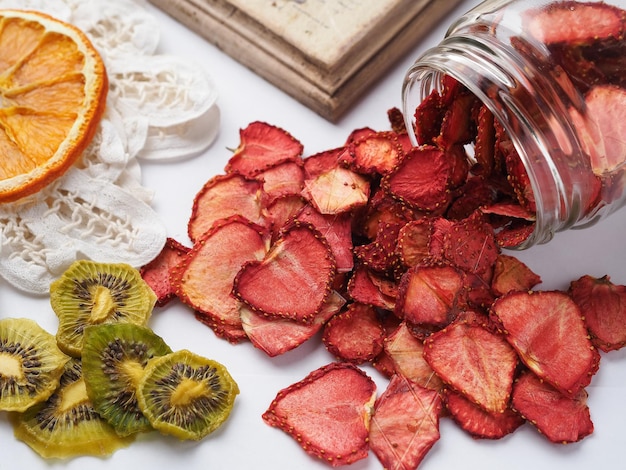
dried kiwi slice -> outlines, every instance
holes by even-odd
[[[46,400],[56,389],[65,365],[69,359],[57,346],[54,336],[46,331],[33,320],[25,318],[5,318],[0,321],[0,410],[11,411],[23,411],[36,403]]]
[[[56,280],[50,286],[50,303],[59,320],[59,324],[56,339],[61,350],[74,357],[80,357],[84,328],[89,325],[120,322],[125,322],[146,325],[156,301],[156,295],[141,277],[138,270],[125,263],[100,263],[89,260],[77,260]]]
[[[94,409],[87,395],[83,379],[80,359],[73,358],[67,363],[58,388],[46,401],[35,405],[22,413],[11,413],[10,418],[16,438],[24,442],[42,457],[62,459],[84,455],[107,456],[133,442],[134,436],[120,437],[115,431]]]
[[[165,434],[169,434],[182,439],[199,440],[215,430],[228,418],[233,407],[235,399],[239,392],[238,386],[225,367],[216,361],[199,356],[187,350],[180,350],[173,353],[151,360],[146,367],[144,376],[138,387],[137,394],[140,407],[154,428]]]
[[[144,373],[144,369],[149,360],[172,352],[163,339],[147,327],[128,323],[114,323],[85,327],[82,354],[83,374],[87,392],[97,412],[112,425],[119,434],[124,436],[139,432],[148,431],[152,429],[149,421],[143,414],[137,402],[136,391],[137,386]]]

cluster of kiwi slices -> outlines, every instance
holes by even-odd
[[[157,297],[134,267],[124,264],[109,264],[79,259],[50,287],[50,303],[60,323],[55,337],[29,318],[0,318],[0,410],[8,411],[15,435],[44,458],[68,458],[83,455],[108,456],[116,450],[129,445],[139,433],[155,430],[184,439],[199,440],[218,428],[229,416],[239,391],[237,384],[222,364],[186,350],[173,351],[147,324]]]

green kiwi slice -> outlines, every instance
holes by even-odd
[[[56,337],[58,345],[63,352],[74,357],[81,357],[83,333],[86,326],[106,323],[125,322],[146,325],[156,301],[156,295],[142,278],[138,270],[125,263],[100,263],[89,260],[77,260],[57,279],[50,284],[50,303],[59,320],[59,325]]]
[[[46,401],[37,404],[22,413],[11,413],[9,417],[14,428],[14,436],[28,445],[44,459],[64,459],[84,455],[105,457],[133,442],[134,436],[121,437],[115,431],[94,409],[87,395],[82,375],[81,360],[73,358],[67,363],[58,388]]]
[[[187,350],[180,350],[149,361],[137,390],[138,404],[154,428],[165,434],[172,435],[181,439],[200,440],[221,426],[228,417],[234,405],[234,401],[239,392],[238,386],[225,367],[218,362],[195,354]]]
[[[85,327],[82,352],[83,372],[87,393],[98,413],[122,436],[152,430],[150,423],[143,414],[137,402],[136,392],[137,386],[143,375],[145,367],[149,360],[172,352],[163,339],[147,327],[128,323],[113,323]]]
[[[0,410],[11,411],[23,411],[35,404],[47,399],[54,392],[58,385],[66,363],[70,358],[57,347],[55,337],[46,331],[33,320],[25,318],[5,318],[0,321]]]

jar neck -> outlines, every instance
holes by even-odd
[[[436,47],[425,52],[407,73],[402,92],[405,120],[413,145],[417,145],[414,129],[414,114],[417,107],[433,90],[441,91],[443,77],[447,75],[457,80],[485,104],[507,131],[527,172],[536,203],[536,219],[534,232],[518,249],[549,241],[557,231],[573,227],[581,217],[584,209],[580,194],[570,188],[579,187],[568,182],[568,170],[559,168],[573,158],[579,159],[580,152],[579,145],[568,119],[568,108],[572,103],[571,98],[563,95],[563,91],[552,79],[524,58],[509,44],[504,44],[487,32],[482,35],[475,28],[468,34],[456,31],[447,37]],[[554,158],[555,151],[561,153],[563,158]]]

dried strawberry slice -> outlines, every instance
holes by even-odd
[[[352,214],[348,213],[344,213],[336,215],[328,215],[322,214],[310,205],[305,205],[297,214],[297,219],[301,221],[310,223],[322,234],[329,244],[334,256],[336,263],[337,272],[342,273],[351,272],[354,266],[352,231]]]
[[[255,311],[268,315],[291,319],[307,323],[311,322],[325,302],[336,273],[335,262],[332,252],[326,240],[311,224],[295,221],[283,229],[263,260],[246,263],[235,277],[232,290],[235,296]]]
[[[594,427],[586,401],[588,395],[585,389],[581,389],[572,397],[565,396],[548,383],[542,380],[531,372],[527,371],[521,374],[514,386],[512,394],[512,407],[532,424],[553,443],[570,443],[579,441],[593,432]]]
[[[293,162],[284,162],[268,169],[258,174],[255,178],[263,182],[262,188],[263,190],[264,204],[268,205],[277,199],[281,197],[299,195],[304,187],[304,173],[302,168],[302,164]]]
[[[255,312],[242,304],[240,308],[240,314],[244,331],[247,337],[254,346],[263,351],[270,357],[275,357],[297,348],[315,335],[329,319],[339,312],[345,303],[345,299],[334,290],[330,295],[321,309],[309,325],[281,318],[269,318]]]
[[[285,130],[266,123],[257,121],[251,123],[244,129],[240,129],[240,143],[225,167],[226,173],[237,173],[246,177],[251,178],[273,166],[287,161],[296,162],[300,161],[303,150],[303,145]]]
[[[205,324],[215,327],[216,332],[222,332],[234,328],[241,332],[242,328],[237,301],[231,295],[233,280],[241,268],[247,261],[263,259],[268,249],[269,235],[265,229],[239,216],[233,216],[218,222],[196,242],[184,258],[173,270],[172,277],[176,294],[180,300],[200,313]]]
[[[190,249],[171,237],[167,237],[164,245],[158,256],[149,263],[141,267],[140,272],[143,279],[157,295],[156,306],[162,307],[175,297],[175,290],[170,281],[171,272],[189,250]]]
[[[443,401],[449,414],[457,424],[474,438],[479,439],[499,439],[513,432],[523,424],[526,420],[510,408],[505,409],[503,413],[491,413],[486,411],[473,403],[460,393],[449,389],[445,389],[443,395]]]
[[[569,291],[573,299],[581,310],[586,325],[591,335],[591,342],[601,350],[606,352],[620,349],[626,345],[626,286],[614,284],[608,275],[598,278],[589,275],[585,275],[570,283]]]
[[[441,126],[445,112],[445,110],[442,105],[442,99],[437,90],[433,90],[417,107],[414,115],[415,121],[415,134],[418,145],[426,145],[433,144],[441,131]]]
[[[570,115],[584,151],[590,157],[593,173],[600,176],[610,173],[626,163],[626,141],[623,137],[626,130],[626,125],[623,119],[617,113],[626,103],[626,92],[623,88],[611,85],[599,85],[592,88],[585,96],[585,115],[581,115],[578,110],[572,109]]]
[[[414,148],[406,154],[392,171],[384,177],[381,184],[386,191],[395,198],[417,209],[430,212],[444,209],[450,202],[449,186],[453,169],[449,159],[443,150],[433,146],[423,146]]]
[[[566,43],[572,45],[590,43],[600,39],[615,38],[621,38],[624,31],[624,15],[622,9],[600,2],[584,2],[567,0],[550,3],[547,7],[527,11],[524,16],[524,29],[537,40],[546,44],[559,43]]]
[[[262,415],[264,422],[271,426],[279,428],[293,437],[307,453],[319,458],[332,467],[350,464],[367,457],[369,448],[368,432],[376,388],[374,381],[361,370],[352,364],[335,362],[319,368],[300,381],[280,391],[269,407]]]
[[[443,383],[423,357],[424,345],[422,340],[417,338],[410,330],[406,322],[402,322],[396,329],[387,336],[384,343],[384,350],[392,362],[394,371],[422,387],[438,391],[442,389]]]
[[[491,288],[494,294],[498,297],[513,291],[526,291],[530,290],[541,282],[540,276],[533,272],[527,265],[517,258],[504,254],[500,254],[496,260],[494,268],[494,272],[491,284]]]
[[[383,175],[389,173],[397,164],[403,154],[403,150],[396,133],[389,131],[384,131],[373,134],[359,140],[350,145],[350,168],[359,173],[371,175]]]
[[[255,224],[264,225],[261,200],[262,183],[257,180],[249,180],[237,174],[218,175],[208,180],[194,198],[192,210],[187,229],[189,237],[195,243],[216,221],[235,215],[241,215]]]
[[[362,264],[358,264],[353,270],[347,286],[347,292],[351,299],[357,302],[371,305],[389,311],[393,311],[395,307],[395,301],[397,294],[397,283],[374,272]]]
[[[416,266],[405,273],[400,281],[395,311],[396,316],[416,325],[430,325],[440,327],[447,325],[455,317],[456,309],[463,291],[464,283],[463,275],[456,268],[449,266]]]
[[[333,215],[347,212],[366,205],[368,201],[370,193],[370,185],[369,180],[349,169],[337,166],[311,179],[306,179],[304,189],[302,194],[320,213]]]
[[[365,127],[359,128],[352,130],[346,140],[346,145],[350,144],[368,136],[376,133],[377,131],[369,127]]]
[[[470,93],[464,88],[459,88],[457,94],[446,109],[441,127],[440,134],[434,141],[441,147],[446,149],[454,145],[459,144],[463,145],[471,142],[476,135],[475,121],[474,117],[475,109],[480,103],[476,96]]]
[[[394,223],[381,223],[378,228],[378,232],[374,241],[364,245],[356,246],[353,251],[357,259],[370,269],[379,273],[393,275],[396,270],[399,269],[400,263],[396,249],[398,234],[402,224]]]
[[[527,222],[520,220],[513,222],[501,229],[496,234],[496,243],[502,248],[514,248],[520,246],[529,239],[535,230],[535,226],[534,222]]]
[[[442,407],[440,396],[436,391],[424,388],[399,375],[393,375],[386,389],[376,401],[374,415],[371,420],[371,426],[369,435],[370,447],[385,469],[416,469],[432,447],[440,439],[439,424]]]
[[[377,316],[376,310],[371,305],[356,303],[350,303],[346,309],[333,317],[325,324],[323,333],[322,340],[328,351],[340,360],[351,362],[355,364],[361,364],[372,360],[382,352],[385,333],[383,326]]]
[[[515,372],[518,365],[518,358],[515,351],[501,334],[494,333],[477,322],[465,321],[456,321],[444,329],[434,333],[425,340],[424,357],[430,366],[444,382],[485,410],[492,413],[503,413],[508,406]]]
[[[305,178],[310,180],[337,167],[338,165],[342,165],[344,160],[350,159],[349,152],[349,146],[345,146],[319,152],[304,159],[304,164],[303,166]]]
[[[263,214],[266,226],[268,226],[274,235],[277,235],[283,227],[300,213],[307,204],[306,200],[300,196],[296,195],[284,195],[277,198],[263,208]]]
[[[397,239],[397,244],[396,251],[403,265],[407,267],[411,267],[427,263],[432,260],[432,256],[430,244],[434,229],[432,218],[421,218],[421,219],[409,222],[400,228]]]
[[[454,223],[444,239],[444,257],[454,265],[467,272],[474,273],[480,275],[490,272],[499,254],[500,250],[496,242],[495,235],[493,229],[478,210],[467,218]]]
[[[559,291],[527,291],[523,292],[512,292],[497,299],[492,306],[492,312],[507,333],[506,338],[519,354],[520,358],[534,373],[569,397],[577,396],[580,390],[589,384],[599,365],[599,353],[592,345],[579,308],[566,293]]]
[[[520,204],[531,213],[536,213],[536,205],[534,193],[527,171],[515,148],[511,148],[505,157],[505,164],[509,182],[514,190]]]

